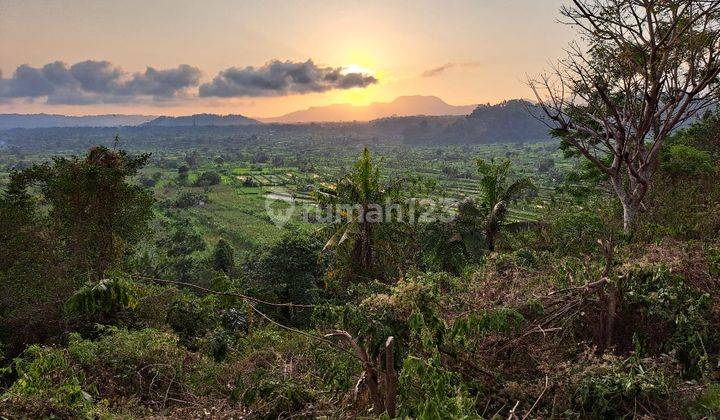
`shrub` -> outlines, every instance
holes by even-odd
[[[479,415],[474,409],[475,402],[470,396],[459,374],[448,371],[441,366],[439,357],[425,359],[412,356],[408,356],[403,362],[399,378],[399,409],[400,417],[423,419],[460,418],[473,418]]]
[[[221,184],[221,179],[220,175],[214,172],[210,171],[208,172],[203,172],[193,184],[197,187],[208,187]]]
[[[716,383],[712,383],[704,389],[697,397],[691,406],[689,407],[688,412],[689,417],[696,419],[708,419],[715,418],[720,412],[720,384]]]
[[[30,416],[36,418],[70,417],[91,418],[94,410],[93,397],[83,389],[82,385],[85,378],[83,372],[72,364],[67,351],[58,349],[44,348],[35,345],[28,347],[21,357],[15,359],[14,365],[18,378],[6,392],[0,396],[0,413],[5,411],[16,416]]]
[[[649,408],[667,413],[669,409],[671,395],[676,391],[678,385],[677,378],[674,374],[672,364],[665,361],[653,359],[644,359],[634,356],[624,360],[613,356],[608,355],[602,359],[586,366],[576,376],[578,381],[574,386],[574,410],[583,417],[602,418],[622,418],[632,416],[636,411],[638,406]],[[652,415],[652,411],[646,414]]]
[[[630,337],[638,342],[644,351],[654,354],[666,353],[674,355],[682,363],[684,375],[691,377],[699,377],[711,371],[708,349],[716,348],[718,340],[717,332],[712,327],[714,320],[712,312],[712,301],[709,294],[688,284],[683,277],[672,273],[662,267],[648,267],[629,271],[620,285],[623,298],[620,316],[622,324],[630,328],[625,334],[626,340]]]
[[[227,274],[231,273],[233,270],[235,265],[234,256],[234,250],[230,243],[224,239],[221,239],[217,244],[214,249],[211,257],[213,268],[218,271],[221,271]]]
[[[173,207],[183,209],[203,205],[209,202],[209,197],[205,194],[193,193],[187,192],[183,192],[180,196],[176,198],[172,205]]]
[[[198,350],[200,345],[198,340],[217,325],[217,320],[215,316],[215,296],[210,296],[203,298],[196,298],[186,295],[181,297],[173,303],[167,315],[167,321],[174,332],[178,334],[181,344],[191,350]]]
[[[680,144],[672,144],[662,150],[660,169],[670,176],[675,177],[693,177],[709,173],[714,170],[713,160],[709,153],[691,146]]]

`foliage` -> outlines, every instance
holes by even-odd
[[[494,251],[499,233],[506,224],[508,206],[520,198],[529,191],[533,191],[536,188],[530,179],[526,177],[510,180],[510,161],[506,160],[496,164],[494,161],[488,162],[482,159],[478,159],[477,164],[480,177],[479,185],[482,195],[478,203],[471,203],[459,210],[466,212],[466,217],[480,218],[487,245],[489,251]]]
[[[0,412],[4,411],[3,406],[9,409],[17,415],[27,415],[39,417],[76,417],[93,418],[94,407],[92,395],[85,391],[82,386],[84,375],[77,367],[72,366],[66,351],[59,351],[51,349],[45,349],[38,346],[30,346],[25,351],[22,357],[15,359],[14,365],[18,378],[6,392],[0,396]]]
[[[688,415],[692,418],[711,418],[720,412],[720,384],[712,383],[699,394],[688,411]]]
[[[333,266],[330,271],[330,276],[344,277],[348,279],[360,277],[370,278],[385,277],[396,268],[392,263],[398,254],[402,255],[399,242],[398,220],[393,221],[392,210],[387,209],[386,204],[400,205],[398,185],[382,185],[379,169],[373,162],[370,151],[365,147],[360,158],[354,165],[354,169],[339,180],[333,191],[317,191],[315,196],[318,203],[335,217],[332,221],[330,239],[326,242],[323,252],[334,250]]]
[[[22,191],[36,185],[50,206],[48,217],[51,226],[65,244],[73,268],[79,273],[91,273],[94,278],[99,278],[109,269],[118,264],[131,245],[139,240],[146,231],[148,222],[152,215],[150,208],[153,199],[142,187],[130,184],[127,179],[137,173],[138,169],[145,165],[149,156],[132,157],[123,151],[113,151],[103,147],[95,147],[88,152],[84,159],[78,157],[64,158],[54,158],[53,163],[37,165],[13,175],[9,190],[13,192],[7,199],[25,201]]]
[[[718,203],[720,203],[720,189],[716,179],[720,168],[717,164],[718,155],[713,156],[707,149],[717,151],[717,146],[709,142],[712,137],[696,138],[697,133],[704,133],[703,125],[707,121],[701,121],[670,139],[668,144],[661,155],[660,166],[655,187],[649,194],[647,201],[647,211],[641,216],[645,229],[641,234],[644,239],[667,235],[685,238],[701,238],[711,232],[717,232],[720,227],[720,217],[718,217]],[[701,128],[695,129],[696,124]]]
[[[210,296],[203,299],[186,296],[182,296],[173,303],[167,314],[167,323],[179,337],[179,343],[191,350],[198,350],[200,346],[199,339],[216,326],[218,321],[216,315],[214,307],[216,303],[214,297]]]
[[[66,324],[62,321],[64,304],[85,281],[98,282],[111,270],[122,268],[125,256],[129,254],[147,231],[148,223],[152,216],[152,196],[142,187],[132,182],[131,178],[147,162],[148,154],[134,157],[123,151],[112,150],[102,147],[94,147],[83,157],[56,157],[50,162],[35,165],[12,174],[0,200],[0,309],[4,321],[0,327],[0,338],[11,347],[11,354],[17,354],[24,345],[45,340],[61,333]]]
[[[714,169],[712,158],[708,152],[687,145],[679,144],[671,144],[664,149],[661,158],[661,162],[660,169],[670,176],[678,177],[679,176],[690,177],[703,175],[712,172]]]
[[[215,172],[209,171],[208,172],[204,172],[200,174],[200,175],[197,179],[194,184],[197,187],[208,187],[221,184],[221,179],[220,175]]]
[[[698,378],[709,374],[717,363],[707,352],[720,344],[720,337],[712,327],[714,320],[711,299],[709,294],[692,286],[681,276],[670,273],[664,267],[650,267],[628,272],[620,287],[623,299],[621,319],[628,319],[638,318],[632,324],[632,331],[627,332],[634,340],[639,342],[643,352],[673,354],[683,367],[683,374],[689,377]]]
[[[280,303],[313,304],[317,302],[319,298],[321,279],[321,266],[318,262],[322,245],[317,239],[298,234],[289,233],[261,254],[252,271],[252,289],[258,294],[267,300]],[[284,307],[275,309],[272,313],[284,321],[296,326],[307,326],[310,320],[311,313],[308,309]]]
[[[97,282],[87,284],[76,291],[66,304],[66,309],[72,314],[79,315],[91,318],[100,315],[107,317],[111,317],[121,310],[134,307],[137,303],[133,284],[120,276],[113,276],[115,277],[103,279]]]
[[[408,356],[403,362],[399,382],[401,391],[399,397],[399,411],[404,416],[420,419],[459,418],[473,418],[478,416],[474,407],[475,403],[470,396],[460,376],[443,368],[437,356],[429,359],[424,359],[412,356]]]
[[[231,274],[235,267],[234,249],[230,243],[224,239],[221,239],[216,245],[211,256],[213,268],[218,271],[221,271],[227,274]]]
[[[625,360],[608,356],[601,363],[590,366],[579,374],[580,378],[576,385],[575,400],[580,415],[598,418],[619,418],[633,415],[639,407],[653,407],[668,403],[672,393],[677,385],[670,369],[667,365],[659,364],[651,359],[643,359],[637,356],[633,356]]]
[[[173,207],[181,209],[185,209],[197,206],[203,205],[209,201],[208,196],[205,194],[188,192],[184,192],[177,197],[172,204]]]

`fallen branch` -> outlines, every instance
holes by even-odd
[[[538,397],[535,402],[522,418],[522,420],[526,420],[535,408],[542,398],[547,390],[549,386],[549,378],[546,374],[545,381],[545,385],[542,391]]]

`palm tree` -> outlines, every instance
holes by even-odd
[[[365,147],[362,154],[352,171],[339,180],[333,191],[317,191],[315,195],[317,203],[327,210],[335,212],[335,218],[331,226],[332,234],[323,249],[323,253],[335,248],[350,259],[350,264],[366,273],[375,271],[378,258],[378,251],[389,245],[389,230],[392,224],[385,223],[385,213],[382,207],[395,193],[396,188],[382,186],[378,168],[373,164],[370,151]]]
[[[528,191],[536,189],[530,178],[524,177],[513,180],[510,179],[510,161],[506,159],[496,164],[492,159],[489,163],[482,159],[478,159],[477,163],[480,180],[479,186],[482,192],[478,202],[467,201],[459,207],[459,214],[472,218],[482,218],[482,228],[489,251],[494,251],[500,231],[506,227],[517,227],[517,223],[507,223],[508,206],[518,200]]]

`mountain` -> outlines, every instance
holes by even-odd
[[[250,125],[261,124],[261,122],[241,115],[228,115],[206,114],[194,114],[196,115],[174,117],[162,116],[154,119],[143,124],[145,126],[172,127],[195,126],[229,126]]]
[[[314,107],[304,110],[296,111],[279,117],[260,119],[264,122],[291,123],[312,122],[347,121],[367,121],[394,116],[402,116],[425,115],[429,116],[448,115],[466,115],[473,111],[476,105],[456,106],[448,104],[438,97],[416,95],[412,96],[402,96],[389,103],[376,102],[366,106],[358,106],[347,104],[337,104],[326,106]]]
[[[375,125],[382,124],[385,128],[393,124],[395,132],[401,131],[404,141],[411,144],[465,144],[515,142],[530,142],[550,139],[549,128],[531,114],[536,105],[528,101],[517,99],[493,105],[489,104],[479,105],[468,115],[464,117],[449,118],[427,117],[405,118],[400,121],[377,121]]]
[[[44,113],[42,114],[0,114],[0,129],[25,128],[75,127],[101,127],[134,126],[152,120],[156,116],[111,114],[107,115],[71,116]]]

